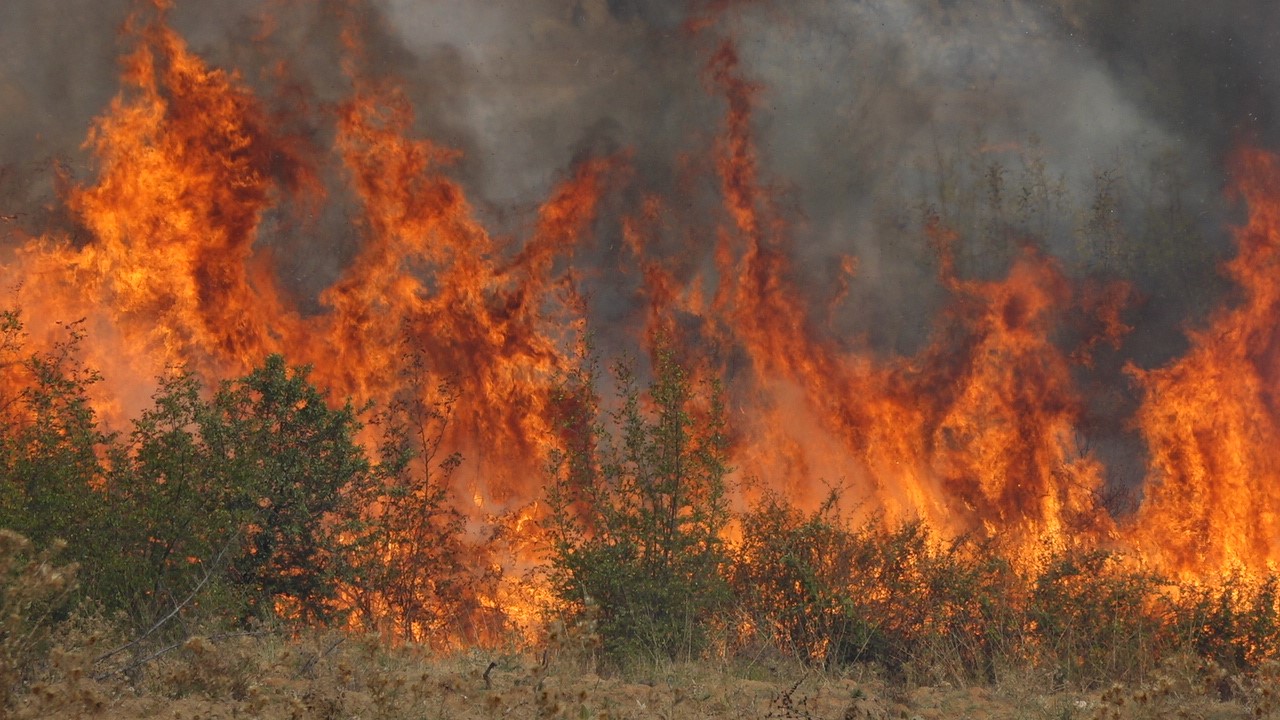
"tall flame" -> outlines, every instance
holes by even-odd
[[[265,353],[290,345],[300,329],[298,319],[285,308],[266,256],[254,250],[259,223],[280,192],[295,192],[308,182],[308,169],[289,139],[275,136],[259,104],[230,73],[206,68],[173,31],[159,22],[141,28],[139,46],[124,62],[123,90],[96,124],[87,141],[101,164],[96,184],[71,188],[66,201],[92,240],[83,244],[72,238],[50,238],[22,249],[11,274],[23,282],[17,301],[31,315],[55,318],[92,312],[95,332],[117,342],[96,345],[92,361],[112,375],[130,378],[137,368],[161,369],[165,364],[185,362],[213,377],[243,371]]]
[[[790,229],[759,164],[751,121],[760,87],[746,79],[733,41],[717,45],[703,73],[707,89],[723,100],[726,116],[709,158],[722,206],[702,228],[673,228],[687,238],[712,241],[711,262],[698,273],[686,257],[661,257],[653,240],[675,222],[664,198],[651,194],[622,219],[602,217],[602,197],[628,181],[625,154],[577,162],[541,206],[523,242],[492,236],[448,170],[457,153],[411,135],[415,110],[391,81],[367,77],[348,61],[351,95],[332,111],[333,149],[287,134],[236,74],[207,67],[157,13],[131,27],[138,46],[125,60],[121,91],[89,134],[99,166],[95,181],[68,189],[65,202],[83,231],[26,240],[0,272],[17,305],[37,319],[89,318],[89,361],[111,379],[117,421],[145,400],[151,386],[137,379],[181,363],[211,381],[242,373],[270,353],[284,351],[338,397],[381,401],[402,391],[407,349],[456,389],[458,400],[446,443],[466,456],[468,471],[453,496],[471,518],[507,513],[514,533],[531,533],[546,449],[557,440],[550,398],[556,377],[576,369],[575,331],[591,321],[590,298],[579,297],[572,257],[600,223],[616,222],[638,268],[646,320],[635,332],[642,347],[671,342],[685,355],[712,357],[728,388],[737,472],[811,504],[826,495],[823,481],[846,485],[870,510],[894,519],[922,518],[949,533],[976,532],[1015,543],[1123,543],[1158,563],[1196,574],[1235,566],[1259,570],[1279,555],[1280,339],[1280,285],[1273,281],[1280,247],[1280,159],[1257,150],[1241,154],[1237,175],[1251,218],[1236,234],[1241,253],[1226,269],[1241,288],[1240,300],[1192,335],[1189,354],[1164,368],[1133,372],[1147,395],[1136,417],[1151,454],[1143,505],[1119,530],[1100,502],[1106,470],[1081,440],[1085,399],[1076,379],[1098,342],[1121,342],[1123,286],[1100,293],[1076,286],[1053,259],[1028,246],[1000,280],[961,278],[950,255],[957,236],[934,219],[923,224],[937,249],[939,279],[950,300],[927,347],[910,357],[886,357],[825,328],[858,277],[855,258],[842,259],[839,296],[816,301],[798,280]],[[330,170],[339,170],[354,205],[358,251],[307,313],[281,282],[263,238],[264,217],[293,203],[324,202]],[[1064,348],[1065,328],[1084,314],[1095,326],[1075,348]],[[347,33],[348,54],[360,56],[356,33]]]
[[[1103,480],[1102,466],[1079,447],[1076,434],[1082,404],[1073,385],[1070,359],[1051,340],[1074,296],[1064,276],[1049,259],[1028,250],[1003,281],[972,281],[956,278],[949,258],[954,236],[936,224],[929,227],[940,247],[942,281],[954,296],[943,333],[917,357],[883,361],[868,351],[845,351],[816,328],[813,308],[793,279],[787,229],[760,179],[750,125],[755,87],[742,79],[735,47],[728,41],[720,46],[708,67],[709,83],[724,96],[729,111],[715,157],[727,217],[717,233],[715,297],[704,305],[698,289],[709,280],[697,276],[686,289],[673,287],[675,275],[650,266],[646,271],[653,315],[658,319],[677,310],[701,316],[701,341],[713,344],[723,356],[739,352],[749,360],[749,371],[738,379],[744,440],[737,451],[744,473],[787,483],[795,497],[814,499],[823,496],[818,480],[849,481],[864,491],[872,506],[898,519],[921,517],[952,531],[1014,532],[1026,539],[1046,535],[1061,538],[1069,531],[1105,532],[1110,525],[1094,502]],[[633,237],[643,233],[644,217],[628,226]]]
[[[315,357],[330,372],[324,376],[335,389],[363,398],[376,397],[395,383],[397,348],[407,341],[424,352],[430,369],[455,381],[467,402],[459,418],[456,441],[482,438],[509,453],[489,469],[507,473],[505,482],[536,471],[538,443],[547,440],[547,389],[554,374],[570,366],[564,351],[564,318],[572,319],[568,278],[553,275],[555,258],[568,254],[590,228],[606,178],[616,161],[608,158],[583,162],[540,210],[535,233],[509,261],[475,216],[461,187],[440,173],[451,154],[425,142],[404,137],[413,113],[400,93],[363,91],[340,109],[338,145],[365,213],[362,250],[336,284],[323,292],[320,301],[331,310],[323,334],[338,356],[324,359],[325,347],[314,347]],[[490,483],[486,500],[526,500],[535,489]]]
[[[1237,305],[1219,310],[1204,329],[1190,332],[1191,347],[1186,356],[1164,368],[1145,372],[1133,370],[1147,394],[1136,420],[1147,442],[1151,458],[1144,500],[1133,532],[1144,550],[1173,568],[1198,573],[1206,570],[1263,569],[1280,559],[1280,351],[1280,284],[1275,273],[1280,266],[1280,158],[1258,150],[1245,150],[1236,157],[1236,191],[1248,205],[1249,222],[1235,231],[1238,255],[1226,265],[1226,273],[1239,286],[1240,298]]]

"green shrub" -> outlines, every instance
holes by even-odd
[[[736,549],[731,582],[735,593],[755,628],[764,628],[784,650],[809,663],[826,667],[873,662],[901,679],[915,673],[939,680],[993,679],[998,659],[1011,652],[1009,646],[1021,626],[1015,603],[1016,578],[1008,564],[967,539],[945,543],[917,521],[888,529],[877,518],[855,527],[839,511],[835,493],[820,508],[807,516],[775,495],[768,495],[742,518],[742,539]]]
[[[556,398],[563,422],[561,448],[553,457],[548,492],[554,585],[558,597],[576,612],[594,611],[607,659],[619,666],[638,660],[697,656],[705,644],[707,627],[729,598],[722,571],[726,558],[721,535],[729,519],[725,488],[727,441],[719,389],[714,384],[699,396],[688,374],[667,349],[656,352],[653,381],[643,393],[629,363],[615,364],[613,379],[618,389],[618,408],[602,414],[595,394],[593,366],[567,379]]]
[[[146,628],[184,602],[196,588],[200,597],[183,608],[184,618],[197,613],[207,616],[238,616],[245,601],[227,575],[228,563],[241,548],[240,527],[247,518],[235,509],[238,489],[226,483],[200,429],[212,411],[209,403],[201,397],[200,383],[190,374],[178,373],[162,379],[151,406],[135,418],[127,445],[117,454],[104,491],[103,503],[112,509],[112,532],[118,552],[113,562],[97,565],[86,580],[90,594],[110,608],[127,612],[135,626]]]
[[[306,622],[333,617],[339,584],[352,578],[353,540],[362,509],[348,501],[373,482],[370,462],[355,437],[361,426],[350,404],[334,409],[309,381],[307,368],[291,368],[276,354],[246,376],[225,382],[206,400],[196,378],[181,372],[161,380],[153,402],[134,422],[127,445],[112,448],[111,470],[89,496],[99,518],[92,541],[72,540],[72,555],[85,559],[84,591],[113,609],[127,612],[136,628],[150,628],[156,620],[198,615],[215,622],[241,622],[275,615],[281,602],[286,613]],[[90,564],[93,548],[111,548]]]
[[[102,540],[103,523],[108,517],[96,488],[102,487],[104,475],[103,458],[110,456],[116,438],[101,429],[90,399],[90,390],[101,377],[81,361],[79,347],[85,335],[81,323],[65,325],[65,335],[47,351],[21,355],[22,326],[15,312],[0,315],[0,369],[4,370],[0,385],[0,527],[12,528],[42,547],[63,539],[69,544],[68,554],[90,566],[90,560],[105,559],[107,543]]]

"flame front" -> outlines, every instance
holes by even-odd
[[[935,342],[915,357],[885,361],[869,351],[844,351],[814,326],[814,311],[792,279],[787,229],[760,180],[750,128],[753,87],[741,78],[735,47],[726,41],[707,67],[711,87],[724,96],[728,111],[715,156],[726,215],[717,233],[715,291],[709,305],[700,300],[708,278],[695,277],[686,288],[674,288],[674,275],[650,267],[651,328],[672,332],[661,320],[677,312],[700,317],[701,336],[685,342],[709,344],[722,356],[740,353],[749,359],[750,370],[735,379],[743,439],[736,453],[742,472],[787,488],[792,497],[811,502],[823,497],[822,480],[851,482],[875,508],[897,521],[922,518],[951,532],[1010,533],[1025,541],[1088,531],[1097,539],[1111,524],[1093,502],[1104,478],[1100,464],[1077,446],[1075,429],[1082,408],[1072,380],[1070,359],[1051,342],[1052,333],[1073,305],[1073,292],[1053,261],[1028,250],[1003,281],[985,282],[957,279],[949,259],[953,234],[933,223],[929,228],[940,249],[942,279],[954,299]],[[643,218],[634,222],[632,234],[642,234]]]
[[[157,372],[168,364],[183,362],[213,378],[243,371],[264,354],[292,344],[304,327],[284,305],[266,256],[253,249],[262,216],[281,192],[296,192],[308,183],[307,168],[288,139],[274,135],[258,102],[229,73],[204,67],[170,28],[155,22],[139,30],[139,48],[124,61],[123,90],[92,130],[87,142],[101,164],[96,184],[70,188],[66,202],[92,239],[83,245],[74,238],[46,238],[23,247],[8,274],[19,288],[17,303],[34,317],[67,318],[92,312],[95,341],[90,360],[110,375],[127,378],[143,367]]]
[[[1275,273],[1280,264],[1280,158],[1258,150],[1245,150],[1236,157],[1236,190],[1249,207],[1249,222],[1236,230],[1238,255],[1226,265],[1226,273],[1240,288],[1239,304],[1219,310],[1205,328],[1190,333],[1191,346],[1186,356],[1166,367],[1147,372],[1134,371],[1148,396],[1136,418],[1149,446],[1151,461],[1144,502],[1133,531],[1137,545],[1167,565],[1194,575],[1209,570],[1263,570],[1280,559],[1280,414],[1280,284]]]
[[[273,351],[314,367],[314,378],[339,398],[378,402],[404,392],[407,355],[455,386],[458,400],[445,444],[467,457],[454,500],[473,521],[505,514],[512,534],[532,533],[547,448],[557,441],[550,396],[557,376],[576,369],[575,337],[592,322],[591,298],[579,296],[573,258],[601,223],[616,222],[638,270],[644,326],[631,329],[643,349],[664,341],[727,381],[737,473],[812,505],[825,496],[825,481],[850,488],[867,510],[894,520],[922,519],[945,532],[999,536],[1016,547],[1120,544],[1163,566],[1194,574],[1234,567],[1262,570],[1280,554],[1277,514],[1280,509],[1279,287],[1274,278],[1280,246],[1280,160],[1259,150],[1241,154],[1238,175],[1251,220],[1237,232],[1240,254],[1227,268],[1243,298],[1192,335],[1189,354],[1164,368],[1134,372],[1147,396],[1136,417],[1151,453],[1145,498],[1137,515],[1118,524],[1098,502],[1106,470],[1079,439],[1085,400],[1073,374],[1099,342],[1121,342],[1123,287],[1096,294],[1073,285],[1055,260],[1028,246],[998,281],[961,278],[950,258],[955,235],[937,222],[927,222],[949,303],[927,347],[910,357],[887,357],[822,329],[858,278],[855,258],[843,258],[840,295],[816,304],[797,283],[789,224],[762,175],[751,130],[757,87],[746,79],[732,41],[717,45],[703,75],[708,90],[723,100],[725,119],[708,157],[722,206],[703,228],[675,228],[664,198],[650,194],[621,219],[602,217],[602,199],[628,182],[626,154],[579,161],[540,207],[523,243],[492,236],[447,170],[457,153],[409,135],[415,111],[392,81],[367,77],[347,63],[351,95],[331,112],[333,148],[287,134],[235,74],[207,67],[160,16],[132,28],[138,47],[126,60],[121,90],[87,140],[100,165],[95,181],[67,189],[66,204],[84,233],[26,239],[0,274],[24,313],[48,321],[89,316],[88,361],[110,380],[100,400],[116,421],[142,405],[152,386],[140,379],[181,363],[210,382],[244,372]],[[354,204],[358,250],[308,313],[283,285],[262,240],[264,218],[286,206],[326,203],[325,169],[339,166]],[[657,237],[671,232],[714,245],[711,264],[694,273],[687,258],[656,253]],[[1094,316],[1096,329],[1073,350],[1054,339],[1071,318]],[[743,482],[744,500],[759,485]]]

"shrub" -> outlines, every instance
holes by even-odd
[[[350,403],[335,409],[309,380],[307,368],[289,368],[278,354],[244,377],[222,383],[209,400],[194,377],[181,373],[162,379],[152,407],[135,419],[128,445],[118,451],[98,502],[110,511],[111,521],[102,531],[116,550],[86,577],[86,591],[112,607],[129,612],[140,629],[181,609],[186,617],[196,611],[214,620],[243,622],[275,615],[279,611],[302,621],[321,621],[334,617],[339,584],[352,580],[362,508],[354,503],[374,481],[370,462],[355,437],[361,426]]]
[[[1278,578],[1273,574],[1254,579],[1234,574],[1213,585],[1182,586],[1178,616],[1171,623],[1196,654],[1230,672],[1251,672],[1267,661],[1276,659],[1280,653],[1280,607],[1278,603]]]
[[[654,378],[643,394],[631,365],[616,363],[613,378],[618,388],[618,408],[601,414],[595,391],[594,365],[566,379],[556,399],[563,420],[561,449],[553,455],[548,493],[555,593],[571,609],[583,613],[593,606],[607,659],[620,666],[640,658],[664,659],[695,656],[705,644],[708,624],[729,597],[721,572],[727,560],[721,537],[729,518],[725,485],[727,441],[720,391],[713,383],[699,396],[686,370],[665,347],[655,354]]]
[[[16,530],[43,547],[58,539],[69,542],[71,556],[86,562],[91,554],[103,550],[101,522],[106,518],[98,491],[104,476],[102,458],[110,455],[116,438],[101,430],[88,393],[101,377],[80,360],[79,346],[85,335],[80,323],[65,325],[65,336],[48,350],[21,357],[22,327],[15,312],[0,314],[0,402],[0,526]]]
[[[1052,559],[1034,579],[1026,613],[1044,661],[1052,664],[1060,681],[1079,686],[1089,686],[1100,682],[1143,678],[1157,666],[1168,645],[1164,632],[1177,609],[1169,603],[1167,582],[1158,576],[1129,566],[1123,556],[1102,551],[1069,552]]]
[[[107,606],[127,612],[136,626],[145,628],[177,607],[198,587],[201,598],[184,609],[186,615],[198,609],[206,615],[239,615],[243,599],[227,578],[227,564],[241,547],[239,535],[245,514],[236,511],[238,489],[225,483],[201,430],[212,409],[202,397],[200,383],[190,374],[178,373],[162,379],[151,406],[134,421],[129,440],[109,474],[103,500],[113,511],[114,541],[119,551],[114,563],[96,566],[88,590]]]
[[[934,680],[994,679],[997,661],[1011,650],[1007,647],[1021,626],[1012,591],[1018,584],[1009,565],[967,539],[944,543],[918,521],[888,528],[877,518],[855,527],[838,510],[838,497],[834,492],[820,508],[807,516],[775,495],[768,495],[742,518],[742,539],[736,550],[731,583],[754,627],[765,630],[785,650],[807,662],[829,668],[857,663],[876,663],[900,679],[910,672],[930,674]]]
[[[229,505],[241,520],[243,548],[230,563],[231,578],[246,589],[249,613],[260,617],[273,614],[277,600],[289,599],[288,611],[306,622],[332,617],[339,582],[349,578],[354,551],[347,541],[359,535],[351,532],[360,522],[362,509],[345,502],[345,496],[362,494],[361,489],[372,482],[370,462],[355,437],[360,428],[356,410],[349,402],[337,409],[330,408],[324,395],[308,380],[309,368],[288,368],[283,357],[272,354],[263,365],[237,381],[223,383],[212,400],[210,411],[200,422],[201,438],[210,451],[209,471],[218,486],[231,492]]]
[[[756,627],[764,629],[786,651],[809,663],[827,665],[838,657],[857,656],[877,644],[877,627],[853,616],[852,575],[856,570],[852,556],[856,552],[854,535],[839,525],[832,500],[808,518],[772,493],[742,518],[742,539],[736,549],[731,579],[735,594]]]
[[[390,640],[443,645],[478,640],[477,618],[488,610],[482,601],[482,592],[492,596],[493,564],[483,562],[483,549],[467,545],[463,540],[466,517],[456,508],[450,479],[463,460],[459,453],[445,453],[445,437],[459,393],[449,381],[432,384],[423,353],[412,349],[402,356],[401,391],[370,421],[381,433],[377,464],[367,495],[350,499],[370,511],[362,543],[369,549],[356,559],[355,579],[344,591],[354,611],[353,622]]]

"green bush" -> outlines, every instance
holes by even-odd
[[[708,625],[729,599],[722,571],[727,560],[721,535],[729,519],[725,485],[727,441],[719,389],[713,385],[699,396],[687,372],[667,349],[655,353],[654,378],[643,393],[629,363],[615,364],[613,378],[618,390],[616,410],[602,414],[595,392],[594,365],[566,379],[556,398],[562,417],[561,447],[552,460],[548,493],[555,592],[574,611],[595,613],[607,660],[622,666],[640,659],[667,659],[696,656],[705,645]]]
[[[93,543],[72,538],[69,551],[84,562],[84,593],[130,615],[134,624],[142,629],[180,609],[185,617],[193,614],[239,622],[270,617],[280,609],[304,622],[332,618],[340,582],[350,579],[360,509],[346,500],[373,482],[371,465],[355,437],[361,426],[351,405],[331,409],[322,393],[309,382],[306,368],[289,368],[278,354],[242,378],[224,382],[208,400],[195,377],[181,373],[162,379],[151,406],[135,420],[126,444],[111,447],[111,467],[103,482],[87,490],[84,502],[100,508]],[[112,549],[90,564],[96,546]]]
[[[230,491],[229,507],[240,517],[243,547],[230,564],[231,578],[248,591],[249,611],[259,616],[273,613],[272,603],[288,597],[300,620],[322,620],[333,615],[338,583],[348,577],[354,552],[347,540],[355,537],[362,509],[343,500],[372,482],[371,464],[355,436],[361,426],[350,403],[336,409],[330,408],[324,395],[308,381],[308,368],[288,368],[282,356],[273,355],[259,368],[238,380],[221,384],[200,427],[201,437],[210,452],[209,472],[218,486]]]
[[[240,528],[247,518],[235,509],[237,488],[227,485],[203,436],[202,425],[207,423],[213,409],[201,396],[200,383],[190,374],[178,373],[162,379],[151,406],[135,419],[126,445],[119,450],[104,490],[103,503],[113,510],[111,533],[119,552],[113,562],[96,566],[86,581],[88,592],[111,608],[126,611],[135,625],[145,628],[183,603],[197,588],[199,597],[183,608],[185,617],[194,614],[240,616],[245,599],[227,575],[228,564],[242,547]]]
[[[418,640],[478,608],[477,585],[488,576],[465,565],[473,557],[461,543],[463,520],[446,488],[460,457],[441,453],[443,435],[455,397],[447,385],[430,392],[420,353],[405,357],[402,392],[373,417],[383,437],[375,463],[360,441],[362,409],[346,403],[336,407],[310,381],[308,368],[291,368],[275,354],[249,373],[207,391],[193,374],[177,371],[160,379],[151,405],[134,418],[123,436],[103,430],[90,397],[101,377],[82,361],[83,326],[73,322],[49,350],[27,354],[20,313],[0,311],[0,527],[12,528],[42,546],[65,540],[67,558],[82,565],[80,592],[127,616],[130,626],[151,633],[159,620],[201,624],[265,619],[280,611],[303,622],[327,622],[353,611],[365,627],[383,629],[388,619],[402,637]]]
[[[70,554],[80,560],[102,559],[102,523],[107,516],[95,488],[102,486],[105,472],[102,459],[109,456],[116,438],[101,430],[88,393],[101,377],[81,362],[78,349],[85,335],[80,322],[65,326],[65,336],[45,352],[21,356],[22,327],[16,313],[4,313],[0,326],[4,382],[0,387],[0,526],[13,529],[43,547],[60,538],[70,544]]]
[[[764,629],[782,649],[809,663],[829,668],[860,663],[874,663],[900,679],[914,673],[949,680],[993,679],[998,659],[1010,652],[1009,641],[1018,634],[1020,619],[1014,606],[1016,579],[1009,564],[967,540],[944,542],[919,522],[887,528],[877,518],[854,527],[839,511],[835,493],[818,509],[807,516],[775,495],[768,495],[742,518],[742,539],[736,549],[731,582],[746,615],[757,630]]]

